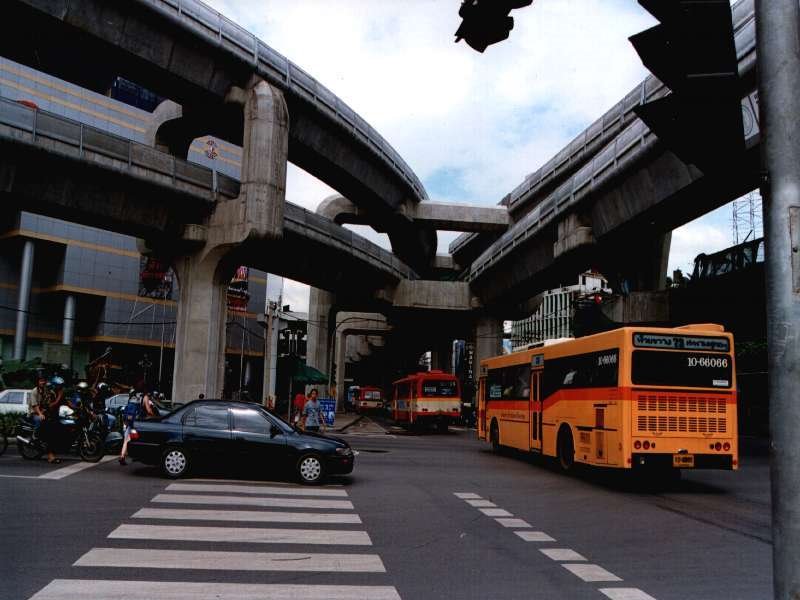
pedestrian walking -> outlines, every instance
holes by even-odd
[[[321,430],[324,432],[325,428],[324,420],[321,407],[318,401],[318,393],[316,389],[312,389],[309,394],[309,398],[304,407],[303,412],[303,427],[304,431],[317,432]]]
[[[145,392],[139,402],[132,394],[128,403],[123,410],[123,422],[124,426],[123,443],[118,460],[120,465],[124,466],[128,465],[126,459],[128,454],[127,450],[134,424],[136,419],[146,419],[151,417],[158,416],[157,410],[151,401],[149,393]]]
[[[303,414],[304,409],[308,399],[303,392],[298,392],[295,396],[292,404],[293,408],[293,414],[292,421],[295,426],[297,426]]]

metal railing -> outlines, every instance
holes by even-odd
[[[136,168],[169,177],[173,184],[183,181],[203,191],[195,196],[210,205],[216,202],[220,196],[235,198],[239,195],[240,184],[238,180],[200,165],[191,163],[132,140],[112,134],[72,119],[41,110],[14,100],[0,98],[0,124],[29,133],[31,143],[36,144],[44,140],[53,140],[72,147],[78,159],[88,159],[87,152],[117,160],[130,173]],[[284,225],[305,236],[314,235],[372,263],[379,263],[383,269],[399,279],[416,279],[418,275],[392,253],[322,216],[287,202],[285,206]],[[17,135],[13,135],[15,141],[26,142]]]
[[[427,194],[418,177],[388,142],[351,108],[329,90],[300,68],[252,34],[223,15],[198,0],[135,0],[170,18],[206,41],[227,51],[246,63],[251,64],[257,73],[272,84],[300,97],[324,114],[336,121],[390,166],[411,188],[417,194],[417,200],[427,200]]]

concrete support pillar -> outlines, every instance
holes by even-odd
[[[221,397],[223,389],[226,311],[226,288],[236,265],[228,262],[226,256],[237,248],[237,262],[247,255],[247,244],[282,237],[288,145],[288,111],[281,92],[260,79],[254,78],[247,89],[233,88],[226,99],[243,107],[244,137],[240,193],[237,198],[218,202],[207,223],[203,225],[188,225],[183,240],[193,242],[197,250],[174,261],[180,285],[176,333],[175,372],[173,387],[173,399],[183,401],[194,399],[202,392],[207,397]]]
[[[13,353],[13,359],[24,360],[26,355],[26,351],[32,281],[34,260],[34,242],[30,240],[25,240],[23,247],[21,260],[16,319],[16,324]]]
[[[180,294],[178,303],[174,370],[172,399],[183,402],[195,399],[202,393],[207,398],[220,398],[223,392],[227,301],[226,292],[230,273],[221,268],[219,253],[208,256],[197,253],[180,259],[174,264],[179,283]]]
[[[62,334],[62,344],[72,346],[74,341],[74,337],[76,313],[76,299],[74,295],[70,294],[65,297]]]
[[[311,287],[309,301],[309,322],[307,338],[307,346],[306,363],[324,373],[329,373],[331,366],[332,327],[331,312],[335,297],[330,292]]]
[[[474,331],[475,341],[475,365],[476,375],[480,373],[480,361],[498,355],[502,354],[503,324],[503,320],[493,317],[488,316],[480,317],[476,322]]]
[[[452,372],[452,340],[449,340],[438,345],[433,349],[431,351],[431,370],[440,370],[448,373]]]

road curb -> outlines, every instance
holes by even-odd
[[[346,425],[339,429],[334,430],[337,431],[335,432],[341,433],[356,423],[357,423],[363,419],[366,415],[361,414],[363,415],[360,415],[355,419]]]

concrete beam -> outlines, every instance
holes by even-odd
[[[396,308],[409,308],[426,310],[459,311],[468,312],[480,307],[480,302],[472,293],[467,282],[457,281],[409,280],[402,280],[390,294],[392,305]]]
[[[416,222],[437,230],[471,232],[504,232],[510,224],[509,214],[505,207],[433,202],[420,202],[412,207],[408,215]]]

